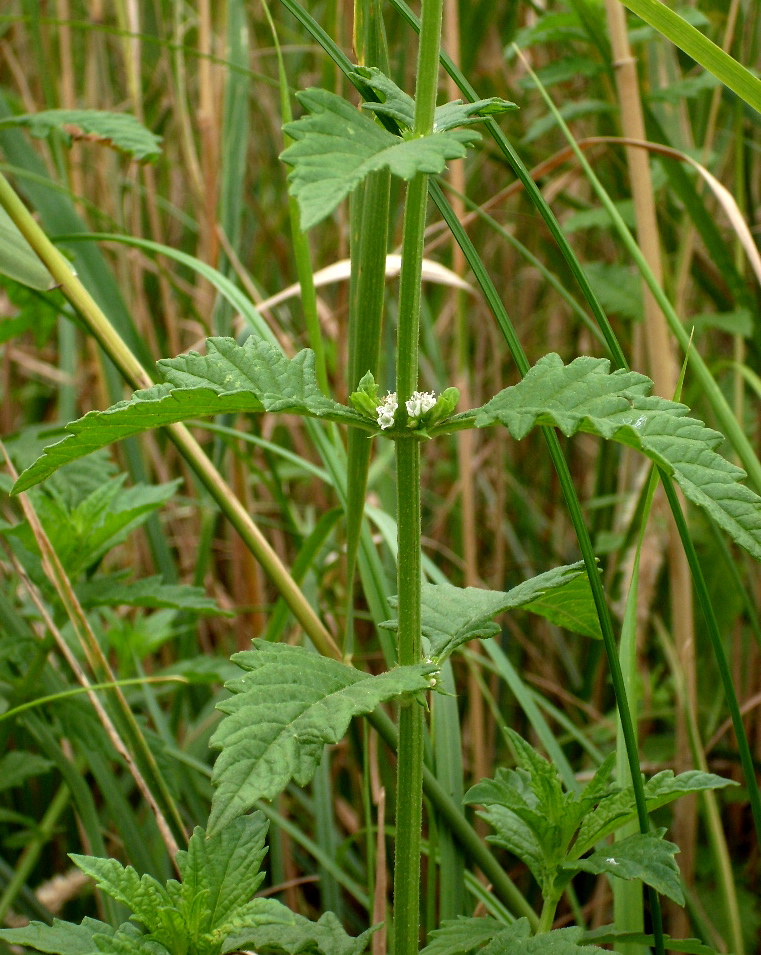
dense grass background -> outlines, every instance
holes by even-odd
[[[287,202],[276,53],[270,28],[258,3],[114,2],[12,0],[0,16],[0,116],[60,107],[128,110],[164,138],[162,159],[143,167],[100,145],[0,128],[1,167],[75,262],[78,274],[144,364],[200,346],[208,334],[237,334],[245,325],[196,264],[212,265],[260,304],[297,281]],[[609,136],[633,135],[613,70],[623,37],[597,0],[539,5],[483,0],[447,8],[445,43],[481,96],[502,95],[521,107],[499,120],[560,220],[631,362],[670,397],[682,356],[657,343],[653,313],[630,258],[511,43],[519,46],[549,91],[620,212],[662,270],[664,288],[751,441],[758,441],[759,287],[726,211],[687,164],[652,156],[648,177]],[[295,641],[301,638],[273,586],[159,433],[118,448],[111,457],[129,485],[181,483],[166,493],[131,492],[138,513],[122,518],[127,501],[118,490],[107,514],[75,507],[114,473],[104,458],[80,466],[32,500],[59,547],[76,540],[67,570],[79,583],[119,571],[201,586],[230,616],[165,609],[112,608],[89,612],[95,633],[119,677],[181,675],[185,681],[123,688],[184,827],[205,823],[210,797],[208,745],[231,654],[257,635]],[[143,871],[170,876],[168,856],[149,809],[85,698],[73,696],[0,722],[7,770],[0,779],[0,915],[6,919],[56,912],[77,919],[96,905],[65,857],[71,850],[116,855]],[[555,475],[538,433],[518,444],[491,430],[429,444],[425,450],[423,545],[430,571],[456,583],[504,589],[579,554]],[[575,771],[586,773],[615,746],[615,712],[601,645],[525,615],[505,620],[502,660],[469,652],[455,659],[452,673],[462,725],[462,772],[454,733],[446,754],[465,787],[510,758],[502,723],[532,736],[549,727]],[[308,792],[291,789],[274,806],[269,889],[307,915],[332,907],[357,931],[385,909],[386,867],[370,825],[391,824],[393,779],[388,758],[359,723],[330,755]],[[642,554],[638,614],[639,728],[644,771],[697,766],[685,711],[695,714],[695,743],[711,771],[740,779],[737,749],[701,616],[691,610],[691,585],[670,545],[670,515],[657,504]],[[300,420],[283,416],[199,424],[197,435],[335,636],[345,626],[346,590],[340,499]],[[492,276],[532,363],[545,353],[606,355],[578,287],[541,218],[488,138],[443,182]],[[126,395],[120,379],[57,293],[37,294],[4,280],[0,301],[0,430],[17,467],[29,463],[52,427]],[[727,186],[755,236],[759,223],[759,117],[635,17],[627,18],[647,138],[693,156]],[[725,874],[717,880],[717,851],[726,840],[747,952],[759,951],[758,854],[743,788],[720,797],[721,828],[698,803],[663,812],[663,824],[673,823],[691,899],[686,918],[673,914],[672,928],[737,952]],[[72,640],[65,611],[39,570],[30,533],[1,525],[0,690],[9,707],[77,683],[49,637]],[[438,391],[456,382],[472,407],[519,378],[481,294],[428,283],[424,295],[421,387]],[[643,464],[613,447],[581,435],[564,445],[615,609],[620,618],[628,585]],[[761,758],[758,571],[690,510],[690,527],[709,584],[754,752]],[[759,66],[759,4],[699,1],[681,12],[750,68]],[[291,90],[317,85],[352,96],[344,79],[295,19],[276,4],[272,12]],[[377,446],[368,499],[382,592],[394,593],[394,481],[389,447]],[[341,281],[318,287],[318,310],[332,392],[346,400],[348,283]],[[348,257],[348,212],[344,210],[308,235],[314,271]],[[407,90],[413,87],[415,38],[391,5],[385,10],[393,77]],[[299,295],[261,311],[288,354],[309,343]],[[387,650],[372,621],[373,606],[357,593],[355,664],[378,669]],[[594,925],[611,921],[609,885],[591,877],[564,916]],[[310,12],[348,53],[351,49],[351,3],[310,4]],[[432,210],[428,256],[473,281]],[[115,241],[73,241],[70,234],[93,231],[140,237],[184,253],[183,260]],[[393,383],[392,328],[398,282],[389,280],[382,388]],[[681,399],[710,424],[714,414],[688,368]],[[472,912],[485,893],[473,878],[452,911]],[[442,905],[430,877],[426,919],[433,925]],[[509,870],[532,904],[537,899],[525,870]],[[110,528],[99,548],[85,537],[97,521]],[[22,522],[19,505],[3,497],[6,524]],[[444,837],[432,823],[426,836],[443,851]],[[400,209],[401,189],[393,186],[391,208]],[[399,214],[391,245],[402,241]],[[640,218],[649,201],[657,216]]]

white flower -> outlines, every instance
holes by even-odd
[[[398,405],[396,397],[396,393],[389,392],[382,400],[380,404],[376,408],[377,418],[377,422],[380,428],[385,430],[393,426]]]
[[[424,392],[414,391],[410,399],[406,401],[406,407],[409,418],[418,419],[434,407],[436,403],[436,395],[432,392]]]

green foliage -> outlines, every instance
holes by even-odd
[[[265,875],[259,869],[266,853],[265,842],[268,824],[261,813],[240,817],[223,830],[207,838],[202,828],[195,828],[187,849],[179,852],[176,859],[182,882],[170,880],[164,886],[149,875],[139,876],[131,866],[124,867],[117,860],[71,855],[80,869],[93,878],[102,891],[131,910],[131,917],[141,928],[126,922],[117,930],[104,923],[86,917],[80,925],[57,920],[50,926],[37,922],[21,929],[0,929],[0,939],[58,955],[98,955],[104,953],[123,955],[221,955],[251,946],[263,952],[311,952],[315,955],[360,955],[372,930],[355,940],[346,935],[334,916],[314,923],[294,913],[275,900],[253,897]]]
[[[49,273],[6,211],[0,207],[0,273],[28,287],[39,290],[49,290],[55,286],[55,282]]]
[[[504,593],[475,588],[460,588],[447,584],[424,584],[422,588],[421,620],[423,637],[427,640],[426,655],[428,660],[439,665],[457,648],[473,639],[493,637],[500,632],[500,626],[493,622],[494,617],[509,610],[523,607],[546,616],[541,600],[554,591],[561,596],[573,582],[582,579],[587,583],[575,588],[574,598],[588,611],[586,604],[593,604],[590,590],[583,571],[583,563],[579,563],[554,569],[531,579]],[[394,620],[381,625],[387,629],[396,630],[399,622]],[[389,600],[392,607],[397,608],[397,597]],[[564,597],[558,596],[561,604]]]
[[[520,383],[502,391],[474,414],[477,427],[501,423],[519,440],[538,425],[555,426],[568,436],[580,431],[617,441],[642,452],[671,475],[691,502],[700,506],[739,544],[756,558],[761,558],[761,498],[739,482],[746,474],[714,451],[723,436],[689,415],[685,405],[657,397],[647,397],[653,382],[638,373],[620,370],[611,373],[609,360],[580,357],[566,366],[557,355],[549,354],[540,359]]]
[[[511,955],[518,952],[527,955],[592,955],[604,951],[596,946],[581,944],[583,932],[577,927],[556,930],[549,933],[532,936],[528,920],[522,918],[507,926],[491,918],[461,918],[443,922],[441,927],[431,933],[431,940],[420,955],[466,955],[476,951],[481,955]]]
[[[129,488],[124,487],[126,474],[109,479],[94,489],[88,488],[82,495],[74,494],[75,484],[62,493],[59,484],[35,491],[33,501],[38,516],[67,574],[75,581],[89,569],[98,563],[107,552],[125,540],[130,533],[149,519],[151,515],[174,495],[180,482],[176,481],[164,485],[154,486],[139,484]],[[39,553],[31,528],[24,522],[6,530],[10,540],[17,541],[30,553]]]
[[[116,575],[100,576],[82,583],[77,587],[77,595],[84,608],[109,606],[113,607],[124,606],[182,610],[201,615],[231,615],[231,613],[222,611],[216,602],[205,594],[202,588],[188,585],[165,584],[160,577],[156,576],[130,580],[126,580],[126,573]]]
[[[662,839],[666,829],[660,829],[646,834],[638,833],[620,840],[593,853],[589,856],[571,863],[564,863],[563,868],[568,871],[585,871],[597,874],[607,873],[623,879],[638,879],[648,884],[680,905],[684,904],[680,872],[673,857],[679,850],[678,846]]]
[[[302,228],[308,230],[326,217],[372,172],[387,168],[395,176],[409,181],[418,173],[437,174],[443,171],[448,160],[466,156],[466,147],[480,137],[473,131],[453,130],[454,126],[469,125],[491,114],[515,108],[513,104],[495,98],[474,104],[450,103],[436,110],[436,125],[431,135],[420,137],[409,136],[413,123],[413,100],[377,69],[361,69],[358,73],[362,81],[385,96],[383,104],[365,103],[365,107],[390,117],[408,132],[407,137],[395,135],[358,111],[351,103],[326,90],[310,89],[296,94],[308,115],[285,126],[284,131],[294,142],[282,154],[282,160],[293,167],[288,177],[292,194],[299,202]]]
[[[163,138],[153,134],[131,114],[92,110],[68,109],[53,109],[40,112],[17,115],[0,121],[0,127],[21,126],[28,128],[32,136],[46,138],[54,129],[73,139],[93,141],[107,145],[140,161],[156,159],[161,153],[160,144]]]
[[[403,91],[388,77],[375,67],[359,67],[352,75],[363,84],[368,86],[381,98],[381,102],[363,102],[362,108],[382,116],[388,116],[403,130],[412,131],[414,124],[414,99]],[[460,100],[453,101],[436,108],[434,116],[433,132],[444,132],[458,127],[476,124],[491,116],[518,109],[517,105],[497,97],[464,103]]]
[[[488,840],[506,848],[525,863],[541,886],[545,900],[557,900],[568,881],[575,872],[607,873],[623,880],[639,879],[680,904],[683,900],[679,872],[672,856],[679,848],[663,839],[664,829],[633,835],[585,855],[610,833],[637,818],[633,787],[617,788],[610,783],[616,754],[607,758],[581,793],[564,791],[556,769],[513,730],[507,730],[516,752],[518,765],[516,769],[499,769],[494,779],[482,781],[468,791],[465,802],[487,807],[480,813],[496,831]],[[729,786],[732,781],[695,770],[674,778],[672,771],[664,771],[645,784],[647,810],[651,811],[685,794]]]
[[[17,311],[11,316],[3,318],[0,322],[0,344],[30,332],[33,336],[36,346],[40,348],[49,340],[56,327],[59,311],[51,297],[42,295],[28,281],[21,284],[15,281],[6,280],[2,282],[2,288]],[[9,245],[14,251],[19,248],[14,239]],[[0,272],[10,276],[10,271],[0,267]],[[5,245],[0,240],[0,256]]]
[[[340,741],[353,717],[371,712],[380,703],[428,690],[437,667],[428,664],[400,667],[375,676],[301,648],[255,640],[254,649],[235,654],[232,659],[246,674],[225,685],[235,695],[218,705],[225,717],[211,740],[211,746],[222,749],[214,768],[215,793],[208,827],[215,832],[232,819],[251,808],[258,799],[272,799],[282,791],[291,779],[303,786],[312,778],[326,745]]]
[[[654,942],[653,936],[643,933],[617,931],[614,926],[602,926],[596,929],[590,930],[584,933],[584,940],[601,944],[615,944],[624,945],[629,943],[638,945],[653,946]],[[714,949],[695,939],[674,939],[665,934],[664,938],[667,950],[673,952],[687,953],[687,955],[717,955]]]
[[[317,384],[314,368],[314,354],[307,348],[288,360],[273,344],[250,336],[241,347],[232,338],[211,338],[207,340],[207,353],[204,357],[195,352],[158,362],[167,382],[135,393],[130,400],[119,402],[104,412],[92,412],[66,426],[69,436],[47,449],[38,462],[21,475],[13,490],[25,490],[42,480],[62,465],[131,435],[197,416],[266,411],[294,413],[369,427],[364,416],[322,395]]]
[[[552,589],[534,599],[523,607],[527,610],[545,618],[555,625],[576,633],[596,639],[602,639],[599,621],[587,574],[582,574],[560,588]]]

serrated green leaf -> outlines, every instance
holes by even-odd
[[[123,487],[126,476],[122,475],[104,482],[71,507],[70,496],[63,497],[57,493],[57,489],[48,487],[34,492],[34,503],[37,514],[67,574],[75,580],[89,567],[98,562],[105,553],[123,541],[135,529],[142,524],[175,493],[180,482],[176,481],[156,486],[139,484],[127,489]],[[35,554],[39,553],[38,546],[30,527],[24,522],[12,528],[9,533],[20,540],[28,550]]]
[[[10,117],[0,122],[0,128],[11,126],[25,126],[34,137],[46,137],[54,128],[75,139],[83,139],[102,143],[139,160],[151,160],[161,155],[160,144],[163,138],[152,133],[131,114],[104,111],[55,109]]]
[[[549,591],[562,588],[584,573],[582,562],[553,569],[524,582],[507,592],[498,592],[475,588],[459,588],[449,584],[422,584],[421,626],[423,635],[430,641],[429,659],[440,664],[459,646],[475,638],[488,638],[498,633],[500,628],[492,618],[508,610],[527,605]],[[387,629],[396,629],[398,621],[392,620],[380,625]],[[394,609],[397,605],[395,596],[388,601]]]
[[[684,904],[680,872],[673,855],[679,851],[678,846],[663,839],[665,828],[647,833],[637,833],[606,846],[586,858],[564,863],[563,868],[568,871],[585,871],[594,874],[607,873],[623,879],[639,879],[680,905]]]
[[[223,750],[215,763],[213,779],[216,785],[208,831],[214,832],[252,807],[256,800],[275,798],[292,778],[302,787],[311,779],[321,759],[324,746],[341,740],[352,717],[370,712],[382,702],[429,689],[429,678],[437,668],[431,665],[401,666],[376,677],[302,648],[254,640],[254,649],[233,655],[233,660],[246,674],[225,685],[234,695],[217,706],[226,715],[211,740],[211,746]]]
[[[514,923],[510,930],[499,935],[483,949],[481,955],[595,955],[604,951],[596,947],[580,944],[582,930],[575,926],[563,929],[559,929],[531,937],[524,931],[519,934],[514,930],[518,923]],[[514,932],[513,937],[509,932]]]
[[[560,588],[548,591],[524,606],[525,610],[545,618],[555,625],[576,633],[596,639],[602,639],[599,621],[587,574],[581,574]]]
[[[507,849],[527,866],[540,886],[544,886],[548,878],[548,873],[545,861],[545,857],[541,842],[534,829],[534,825],[540,826],[541,821],[539,813],[535,812],[530,825],[515,812],[502,805],[494,805],[478,813],[494,829],[494,833],[486,837],[487,841]]]
[[[362,108],[373,113],[390,116],[402,129],[409,130],[413,129],[415,104],[413,99],[377,68],[358,67],[353,74],[382,97],[382,102],[364,102]],[[476,124],[491,116],[518,109],[516,104],[497,97],[465,103],[461,100],[454,100],[435,109],[433,129],[434,133],[447,131],[456,127]]]
[[[13,492],[23,491],[42,480],[62,465],[131,435],[197,416],[266,411],[293,413],[356,425],[366,430],[377,430],[364,416],[323,395],[316,382],[314,353],[306,348],[289,361],[273,344],[251,337],[240,347],[232,338],[208,338],[206,356],[194,352],[158,362],[167,382],[137,392],[127,401],[120,402],[103,412],[94,411],[65,427],[70,435],[47,449],[39,459],[19,477]]]
[[[203,918],[197,930],[199,935],[213,932],[223,941],[233,930],[234,921],[251,901],[265,875],[259,871],[266,852],[265,840],[269,824],[261,812],[235,819],[231,824],[208,838],[203,829],[197,827],[192,834],[187,850],[177,853],[177,862],[182,878],[180,909],[185,913],[190,911],[194,899],[201,895],[204,900]]]
[[[517,440],[538,425],[557,426],[567,437],[581,431],[620,442],[643,453],[673,476],[688,500],[704,509],[734,540],[754,557],[761,559],[761,498],[740,482],[746,473],[720,456],[714,450],[723,440],[721,435],[688,415],[687,406],[660,398],[646,396],[653,385],[649,378],[623,369],[610,373],[608,360],[580,357],[566,367],[558,355],[548,354],[541,359],[519,384],[504,390],[477,412],[475,425],[482,427],[501,422]]]
[[[333,912],[325,912],[317,922],[313,922],[296,913],[288,912],[291,921],[287,924],[282,924],[263,926],[235,940],[237,948],[254,949],[261,955],[272,953],[286,953],[286,955],[298,955],[303,952],[313,952],[317,955],[361,955],[366,950],[370,937],[381,926],[375,926],[355,938],[348,935]]]
[[[653,947],[654,943],[654,936],[643,933],[617,931],[613,925],[609,925],[586,931],[583,936],[584,941],[595,942],[602,944],[619,944],[623,945],[628,943]],[[667,935],[663,936],[666,951],[686,953],[690,955],[717,955],[716,951],[696,939],[674,939]]]
[[[162,927],[165,920],[164,912],[172,907],[172,902],[166,888],[146,873],[141,878],[132,866],[124,866],[115,859],[106,859],[74,854],[70,854],[70,858],[82,871],[93,879],[102,890],[112,898],[125,904],[132,912],[134,917],[153,932]]]
[[[420,955],[467,955],[475,949],[492,940],[507,928],[503,922],[489,916],[483,917],[465,917],[461,916],[454,920],[445,920],[438,929],[431,932],[428,943],[422,951]]]
[[[80,925],[55,918],[52,925],[34,921],[22,928],[0,929],[0,937],[10,945],[23,945],[39,951],[59,955],[97,955],[98,949],[94,941],[96,935],[112,937],[115,933],[114,929],[106,923],[86,917]]]
[[[471,130],[452,130],[406,139],[393,135],[341,97],[325,90],[310,89],[296,95],[308,115],[285,126],[283,131],[295,141],[281,155],[282,160],[293,167],[288,177],[293,195],[299,203],[302,228],[306,231],[334,211],[337,206],[371,172],[384,169],[405,180],[411,180],[417,173],[440,174],[448,161],[466,156],[466,147],[480,137]]]
[[[459,918],[458,920],[443,923],[441,928],[431,933],[432,942],[422,950],[421,955],[467,955],[485,942],[485,946],[478,948],[479,955],[548,955],[590,955],[603,951],[598,948],[579,944],[583,932],[577,926],[532,936],[527,918],[522,918],[507,926],[493,919],[483,918]]]
[[[575,854],[582,855],[598,842],[630,820],[635,819],[637,811],[632,788],[628,787],[612,794],[601,800],[597,808],[585,816],[578,834],[574,848]],[[675,776],[672,770],[665,770],[645,782],[644,787],[647,809],[649,813],[684,795],[736,785],[735,781],[697,770],[689,771]]]
[[[201,615],[232,615],[220,608],[214,599],[206,595],[202,588],[188,585],[170,585],[163,583],[162,578],[158,576],[126,581],[123,575],[111,575],[92,579],[81,584],[76,589],[77,595],[84,608],[103,606],[124,606],[177,609]]]
[[[137,935],[124,932],[119,932],[113,936],[102,934],[94,936],[94,940],[98,947],[98,951],[104,955],[165,955],[176,950],[168,947],[149,936]]]
[[[6,211],[0,206],[0,273],[28,287],[45,292],[57,286],[55,281]]]

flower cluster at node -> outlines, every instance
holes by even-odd
[[[417,419],[432,409],[436,404],[436,396],[434,392],[424,392],[414,391],[410,399],[406,401],[406,409],[410,418]]]
[[[377,422],[380,428],[384,430],[393,426],[398,405],[395,392],[389,392],[376,408],[377,418]]]

